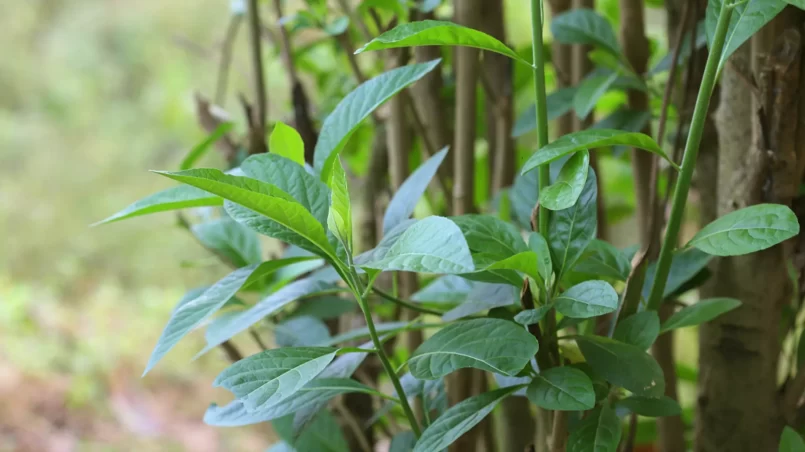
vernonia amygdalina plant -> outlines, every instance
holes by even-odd
[[[338,422],[326,410],[331,401],[344,394],[364,393],[381,402],[372,419],[374,425],[390,417],[406,425],[393,436],[391,450],[439,451],[449,447],[486,418],[505,398],[525,397],[538,409],[537,450],[614,451],[629,437],[621,432],[629,414],[651,417],[679,415],[679,403],[665,396],[663,371],[647,350],[664,332],[705,322],[740,306],[740,300],[714,297],[683,308],[661,323],[657,308],[700,269],[671,268],[691,255],[735,256],[764,250],[799,234],[798,219],[786,205],[754,204],[719,218],[678,248],[679,232],[710,99],[726,58],[766,22],[742,19],[754,2],[710,3],[705,27],[710,50],[681,163],[674,162],[652,137],[632,130],[591,128],[549,140],[543,28],[545,21],[541,1],[531,0],[533,51],[531,62],[489,34],[449,22],[429,20],[406,22],[377,36],[354,53],[408,54],[398,49],[427,46],[456,46],[504,56],[533,71],[537,148],[520,170],[519,184],[501,196],[491,213],[412,218],[417,204],[432,182],[445,192],[460,181],[435,177],[451,151],[446,148],[434,153],[400,185],[383,214],[383,237],[373,249],[357,253],[348,171],[339,155],[356,129],[387,101],[405,103],[406,89],[440,67],[441,59],[402,64],[362,83],[339,102],[320,127],[311,165],[305,159],[306,144],[295,130],[278,122],[268,138],[268,153],[254,153],[228,171],[192,168],[194,158],[187,159],[181,171],[156,171],[181,184],[137,202],[104,222],[178,209],[209,208],[215,218],[189,226],[201,242],[236,269],[208,288],[189,293],[174,309],[146,368],[146,374],[191,330],[206,324],[206,352],[265,322],[276,324],[276,346],[247,357],[240,356],[213,381],[236,396],[227,406],[211,405],[204,418],[210,425],[233,426],[272,421],[285,446],[303,450],[348,450]],[[647,267],[644,250],[628,253],[596,238],[598,187],[590,153],[612,146],[632,147],[653,154],[678,174],[658,262]],[[603,92],[620,79],[637,86],[647,86],[641,74],[633,74],[607,22],[590,10],[576,10],[554,19],[555,33],[567,41],[590,45],[604,72],[579,86],[568,105],[588,112]],[[483,371],[486,390],[446,405],[444,379],[466,367]],[[383,272],[405,272],[436,279],[407,300],[376,286]],[[350,311],[357,304],[366,326],[331,337],[319,327],[324,319]],[[369,356],[378,359],[388,385],[374,386],[351,377]],[[263,261],[257,233],[288,244],[283,258]],[[397,336],[425,329],[427,339],[408,352],[389,347]],[[419,313],[401,322],[377,322],[389,304]],[[258,294],[260,300],[250,305],[239,293]],[[526,211],[516,204],[524,197],[532,202]],[[316,304],[299,303],[315,297]]]

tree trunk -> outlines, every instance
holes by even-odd
[[[787,265],[792,254],[791,242],[787,242],[764,251],[745,256],[722,258],[715,263],[712,288],[715,294],[741,299],[742,306],[700,327],[700,378],[696,435],[696,450],[701,452],[722,451],[775,451],[784,422],[783,404],[777,387],[780,352],[780,328],[783,308],[791,302],[793,286],[787,273]],[[802,175],[797,172],[803,157],[803,143],[797,139],[802,97],[800,89],[803,14],[789,7],[734,54],[723,71],[720,103],[716,120],[721,144],[718,183],[718,213],[722,215],[747,206],[768,202],[791,204]],[[756,87],[747,84],[752,79],[759,81]]]

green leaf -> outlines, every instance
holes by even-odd
[[[408,430],[397,434],[392,438],[389,448],[389,452],[408,452],[412,451],[415,446],[417,439],[415,435],[412,431]]]
[[[805,0],[786,0],[788,4],[789,4],[798,8],[805,10]],[[805,451],[805,447],[803,447],[802,451]]]
[[[355,301],[335,296],[323,296],[307,300],[302,303],[292,312],[291,317],[298,317],[309,316],[324,320],[333,319],[356,310],[356,305]]]
[[[675,313],[662,324],[662,332],[666,332],[675,329],[698,325],[712,320],[723,314],[739,307],[742,303],[738,300],[730,298],[714,298],[700,301],[690,306],[686,307]]]
[[[745,0],[741,1],[725,0],[735,4],[728,29],[723,51],[719,64],[719,73],[729,57],[745,42],[778,14],[787,5],[785,0]],[[724,0],[709,0],[706,12],[705,24],[708,44],[712,45],[718,19]]]
[[[210,206],[219,206],[223,204],[223,199],[207,192],[194,187],[186,186],[178,186],[161,191],[133,203],[122,210],[107,218],[93,224],[93,226],[104,224],[144,215],[187,208]]]
[[[567,446],[567,452],[616,452],[621,437],[622,431],[620,420],[609,405],[604,404],[576,425],[569,435]]]
[[[619,321],[613,335],[613,339],[635,346],[643,350],[647,349],[653,344],[660,332],[660,321],[656,311],[643,311],[632,315],[624,319]]]
[[[682,413],[680,405],[674,400],[666,396],[655,398],[640,396],[632,396],[618,401],[615,406],[624,408],[635,414],[650,417],[657,417],[676,416]]]
[[[418,220],[410,219],[401,223],[385,234],[376,247],[363,253],[362,253],[354,258],[355,265],[362,266],[368,262],[381,260],[385,258],[391,248],[409,228],[418,222]]]
[[[272,426],[274,430],[284,441],[291,448],[289,452],[349,452],[349,447],[338,422],[334,416],[328,411],[324,410],[317,413],[310,423],[304,430],[298,433],[293,430],[293,417],[287,416],[273,421]]]
[[[448,219],[443,217],[432,216],[415,223],[404,232],[383,257],[360,264],[361,266],[387,271],[404,271],[448,274],[467,273],[475,270],[471,254],[463,235],[457,225]]]
[[[514,321],[522,325],[527,326],[539,323],[550,310],[554,306],[550,305],[544,305],[534,309],[524,310],[520,312],[514,317]]]
[[[450,22],[444,21],[425,20],[399,25],[393,29],[382,34],[371,41],[355,52],[357,54],[368,51],[405,47],[422,46],[459,46],[470,47],[488,51],[498,53],[530,66],[529,62],[520,57],[517,53],[495,38],[482,32]]]
[[[290,347],[264,351],[241,360],[228,367],[214,381],[213,386],[222,387],[234,393],[236,397],[242,401],[247,410],[255,411],[261,408],[267,408],[275,405],[291,396],[323,371],[335,357],[337,350],[332,348],[318,347]]]
[[[543,147],[533,154],[523,167],[521,173],[525,173],[545,164],[549,163],[562,157],[581,150],[605,147],[609,146],[622,145],[643,149],[653,153],[667,160],[676,168],[676,164],[672,162],[662,149],[652,138],[645,134],[608,129],[592,129],[568,134]]]
[[[797,235],[800,229],[797,218],[793,211],[786,206],[774,204],[759,204],[732,212],[717,219],[705,227],[691,239],[687,246],[693,246],[709,254],[717,256],[731,256],[748,254],[769,248]]]
[[[537,270],[544,284],[548,284],[551,280],[552,269],[553,267],[549,245],[543,236],[537,232],[533,232],[529,234],[528,246],[537,256]]]
[[[552,19],[550,27],[555,39],[562,43],[573,44],[585,44],[601,48],[615,55],[620,57],[621,52],[616,35],[610,23],[603,17],[591,9],[579,8],[557,16]]]
[[[194,235],[204,246],[227,259],[236,267],[242,267],[247,265],[260,263],[262,259],[261,254],[261,248],[258,236],[251,230],[229,218],[222,218],[193,225],[190,229]]]
[[[323,29],[324,32],[331,36],[336,36],[340,35],[346,31],[349,25],[350,19],[346,16],[341,16],[336,18],[331,22],[325,25]]]
[[[328,184],[332,191],[331,198],[331,205],[327,222],[329,230],[334,234],[346,251],[348,256],[352,257],[353,243],[353,232],[351,206],[347,181],[346,174],[340,161],[340,159],[336,158],[330,171],[331,177]]]
[[[597,210],[596,206],[597,194],[597,185],[595,172],[590,168],[586,183],[581,195],[574,206],[568,209],[552,212],[549,222],[549,234],[547,238],[551,252],[553,266],[557,276],[555,280],[560,281],[565,273],[569,271],[584,252],[589,243],[595,238],[597,227]]]
[[[556,181],[552,184],[544,189],[539,195],[540,204],[550,210],[562,210],[572,207],[578,199],[581,193],[587,178],[589,166],[589,154],[587,150],[582,150],[574,154],[565,164],[562,168]]]
[[[597,336],[583,336],[576,339],[578,345],[587,362],[592,368],[594,372],[613,384],[624,388],[638,395],[653,396],[661,396],[664,392],[665,383],[662,371],[654,358],[638,347],[603,337]]]
[[[789,426],[785,426],[780,440],[779,452],[805,452],[805,442],[798,432]]]
[[[418,347],[408,362],[410,372],[415,377],[422,380],[430,380],[439,378],[461,368],[471,367],[510,376],[516,375],[534,356],[538,349],[537,340],[521,326],[506,320],[486,318],[463,321],[451,324],[443,328]]]
[[[619,281],[626,281],[631,270],[630,262],[622,252],[610,244],[604,241],[595,239],[589,244],[577,263],[573,268],[573,272],[586,274],[609,278]]]
[[[309,173],[305,168],[282,156],[271,153],[263,153],[248,157],[240,166],[246,176],[272,185],[278,188],[304,207],[308,211],[323,225],[327,224],[328,213],[330,204],[330,190],[325,183]]]
[[[442,321],[449,322],[456,320],[484,311],[498,307],[504,307],[519,304],[519,288],[506,284],[477,283],[461,304],[455,308],[447,312],[442,317]]]
[[[577,90],[574,86],[569,88],[561,88],[547,95],[546,102],[548,121],[552,121],[569,112],[573,105],[573,99]],[[536,106],[532,105],[522,113],[517,119],[513,128],[512,135],[513,138],[518,138],[536,129]]]
[[[274,327],[274,342],[277,347],[297,347],[316,346],[320,344],[328,342],[331,338],[327,325],[321,320],[317,318],[309,316],[295,316],[282,321]]]
[[[411,298],[412,301],[423,303],[445,303],[443,304],[458,303],[464,301],[467,296],[471,291],[476,283],[474,283],[456,275],[446,275],[436,279],[425,287],[414,294]]]
[[[527,397],[531,402],[540,407],[549,410],[570,411],[589,410],[595,407],[595,394],[591,379],[582,371],[571,367],[557,367],[543,371],[533,379],[527,390]]]
[[[425,192],[429,184],[433,178],[448,152],[448,148],[445,147],[415,170],[402,184],[391,199],[384,215],[383,224],[384,235],[411,217],[419,200]]]
[[[463,400],[450,408],[425,429],[415,446],[414,452],[428,452],[439,451],[447,447],[480,422],[495,408],[499,402],[522,387],[520,386],[513,386],[485,393]]]
[[[437,59],[426,63],[403,66],[389,71],[363,83],[345,97],[341,101],[335,109],[325,120],[322,126],[316,146],[314,156],[314,168],[322,173],[322,180],[329,180],[329,176],[325,170],[330,167],[332,161],[340,152],[348,138],[361,122],[365,119],[378,107],[400,91],[423,77],[437,66],[441,60]]]
[[[269,151],[286,158],[302,166],[305,166],[304,153],[304,143],[299,133],[293,128],[281,122],[277,122],[269,138]]]
[[[689,248],[687,249],[674,251],[663,298],[666,298],[680,289],[690,280],[705,269],[713,257],[695,248]],[[652,262],[647,269],[643,287],[642,288],[642,296],[648,299],[656,274],[656,262]]]
[[[177,344],[180,339],[216,312],[243,287],[253,283],[268,274],[287,264],[301,260],[306,258],[298,258],[293,260],[278,260],[265,262],[259,265],[252,265],[237,269],[207,289],[197,297],[184,300],[175,308],[168,323],[163,331],[151,356],[143,375],[147,374],[162,357]]]
[[[604,281],[585,281],[568,289],[554,300],[556,310],[567,317],[576,318],[589,318],[614,312],[618,307],[618,296],[613,287]]]
[[[469,214],[465,215],[450,217],[462,232],[470,251],[474,254],[483,254],[495,260],[502,260],[522,252],[528,251],[528,247],[516,227],[494,216],[488,215]]]
[[[592,74],[584,79],[580,84],[573,98],[573,108],[580,119],[586,118],[593,110],[600,99],[613,85],[617,81],[619,77],[618,73],[613,72],[605,75],[598,75]]]
[[[227,205],[227,211],[233,219],[259,232],[301,247],[335,261],[334,251],[328,241],[322,225],[301,205],[295,201],[291,196],[274,186],[257,180],[244,177],[227,175],[218,170],[210,169],[195,169],[181,172],[159,172],[167,177],[200,188],[217,195],[242,207]],[[263,217],[271,220],[264,222]]]
[[[277,312],[289,304],[303,297],[333,287],[330,283],[309,278],[292,282],[264,298],[248,309],[228,318],[225,324],[221,325],[213,331],[208,331],[206,336],[207,344],[197,356],[202,355],[227,340],[244,331],[264,318]]]
[[[217,126],[209,136],[190,150],[181,163],[180,168],[182,170],[190,169],[212,146],[216,142],[225,135],[232,129],[234,124],[231,122],[223,122]]]

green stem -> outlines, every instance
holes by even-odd
[[[409,421],[412,430],[417,438],[422,434],[415,414],[408,402],[406,395],[399,379],[385,352],[383,345],[378,335],[367,303],[362,295],[363,291],[360,289],[358,276],[353,269],[352,273],[353,289],[353,293],[363,313],[369,334],[374,346],[377,351],[377,355],[387,375],[395,388],[400,403]]]
[[[548,144],[547,96],[544,69],[543,21],[542,14],[542,0],[531,0],[532,24],[533,64],[535,93],[536,97],[537,152]],[[549,218],[550,211],[540,205],[538,220],[539,226],[537,231],[547,238]],[[540,165],[539,170],[538,184],[541,193],[549,184],[549,165]]]
[[[676,245],[691,182],[696,163],[704,126],[708,112],[710,100],[718,77],[719,68],[733,7],[724,4],[720,12],[711,48],[707,60],[690,127],[680,174],[675,188],[671,212],[658,261],[656,273],[648,301],[648,309],[657,310],[662,302],[671,262],[672,253]]]

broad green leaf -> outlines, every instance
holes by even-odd
[[[357,54],[368,51],[405,47],[422,46],[459,46],[470,47],[488,51],[498,53],[530,66],[529,62],[520,57],[517,53],[495,38],[482,32],[450,22],[444,21],[425,20],[399,25],[393,29],[382,34],[371,41],[355,52]]]
[[[455,275],[446,275],[436,279],[425,287],[414,294],[411,298],[412,301],[423,303],[445,303],[443,304],[458,303],[464,301],[473,288],[475,284],[477,284]]]
[[[552,260],[549,246],[543,235],[536,232],[529,233],[528,247],[537,255],[537,269],[541,278],[545,284],[549,284],[551,279],[553,268]]]
[[[368,262],[380,260],[384,259],[391,248],[409,228],[418,222],[418,220],[410,219],[401,223],[385,234],[376,247],[363,253],[362,253],[354,258],[355,265],[362,266]]]
[[[282,156],[271,153],[263,153],[248,157],[241,165],[242,172],[249,177],[273,185],[289,195],[306,209],[323,225],[327,225],[328,212],[330,204],[330,190],[325,183],[309,173],[305,168]]]
[[[618,73],[612,72],[607,74],[601,75],[592,74],[584,79],[579,86],[573,98],[573,108],[579,118],[584,119],[591,113],[600,99],[613,85],[620,78]]]
[[[317,345],[328,346],[353,341],[357,339],[363,339],[370,336],[368,327],[364,326],[347,331],[332,337],[327,343],[319,344]],[[375,324],[375,331],[380,334],[387,333],[393,334],[404,330],[408,327],[410,327],[409,323],[400,321],[401,322],[395,322],[379,323]]]
[[[795,6],[798,8],[805,10],[805,0],[786,0],[788,4]],[[805,447],[803,447],[803,450],[805,450]]]
[[[586,281],[574,286],[570,288],[554,299],[554,303],[556,310],[567,317],[576,318],[588,318],[606,314],[613,312],[618,309],[618,296],[614,289],[611,285],[603,281]]]
[[[316,146],[314,156],[314,168],[322,173],[322,180],[329,180],[329,176],[325,170],[330,167],[332,161],[340,152],[348,138],[361,122],[365,119],[378,107],[400,91],[423,77],[437,66],[441,60],[437,59],[426,63],[403,66],[389,71],[363,83],[345,97],[341,101],[335,109],[325,120],[322,126]]]
[[[397,434],[392,438],[389,448],[389,452],[408,452],[412,451],[415,446],[417,439],[415,435],[412,431],[408,430]]]
[[[412,375],[420,380],[430,380],[439,378],[461,368],[471,367],[511,376],[516,375],[534,356],[538,349],[537,340],[521,326],[506,320],[489,318],[457,322],[446,326],[424,342],[414,353],[409,360],[408,365]]]
[[[502,270],[511,270],[524,273],[537,281],[541,281],[541,277],[538,272],[538,256],[532,251],[526,251],[496,262],[483,268],[483,272],[496,272]],[[511,283],[518,287],[522,286],[521,278],[515,278]],[[485,260],[487,256],[481,256],[481,260]],[[466,274],[463,276],[471,278],[471,276]],[[477,266],[478,259],[475,261]],[[508,283],[508,278],[506,278]]]
[[[223,204],[223,199],[207,192],[194,187],[186,186],[178,186],[161,191],[133,203],[124,209],[105,219],[93,224],[93,226],[109,223],[143,215],[187,208],[210,206],[219,206]]]
[[[797,235],[800,229],[797,218],[793,211],[786,206],[773,204],[759,204],[732,212],[717,219],[705,227],[691,239],[687,246],[693,246],[709,254],[717,256],[731,256],[748,254],[769,248]]]
[[[304,143],[299,133],[293,128],[281,122],[277,122],[269,138],[269,152],[282,156],[302,166],[305,166],[304,153]]]
[[[177,344],[180,339],[216,312],[243,287],[253,283],[265,276],[287,264],[301,260],[275,260],[240,268],[234,271],[207,289],[195,298],[183,300],[174,310],[153,351],[143,375],[147,374],[162,357]]]
[[[192,148],[182,161],[180,167],[181,170],[190,169],[212,146],[216,142],[232,129],[234,124],[231,122],[223,122],[217,126],[209,136]]]
[[[725,1],[729,4],[735,4],[728,29],[723,52],[719,64],[719,73],[729,57],[745,42],[778,14],[786,5],[786,0],[745,0],[741,1],[729,0],[709,0],[706,12],[705,25],[708,45],[712,45],[713,40],[719,15]]]
[[[480,422],[495,408],[499,402],[520,388],[520,386],[513,386],[485,393],[463,400],[450,408],[425,429],[415,446],[414,452],[428,452],[439,451],[447,447]]]
[[[326,410],[322,410],[315,415],[309,424],[300,432],[295,432],[292,416],[285,416],[272,422],[272,426],[277,434],[291,447],[290,452],[349,452],[349,446],[338,422],[334,416]]]
[[[525,173],[559,158],[581,150],[605,147],[609,146],[622,145],[643,149],[658,155],[667,160],[674,166],[678,168],[668,157],[659,145],[650,137],[641,133],[629,132],[607,129],[592,129],[565,135],[534,153],[524,166],[521,173]]]
[[[514,317],[514,321],[522,325],[527,326],[539,323],[550,310],[554,306],[550,305],[544,305],[534,309],[524,310],[520,312]]]
[[[445,147],[414,171],[403,183],[391,199],[384,215],[383,224],[384,235],[400,224],[411,217],[419,200],[425,192],[427,188],[447,154],[449,148]]]
[[[294,281],[264,298],[248,309],[228,318],[225,324],[221,325],[213,331],[209,331],[206,336],[207,344],[197,356],[202,355],[225,341],[244,331],[266,317],[277,312],[289,304],[303,297],[333,287],[330,283],[320,281],[310,278]]]
[[[532,212],[538,201],[539,190],[538,183],[538,171],[533,171],[526,174],[517,174],[515,178],[514,183],[508,194],[511,206],[512,218],[513,222],[521,229],[528,230],[532,229],[530,224]]]
[[[321,320],[317,318],[309,316],[295,316],[282,321],[274,327],[274,342],[277,347],[300,347],[315,346],[329,341],[331,337],[327,325]]]
[[[674,252],[663,297],[666,298],[684,287],[684,285],[698,274],[704,270],[712,259],[712,256],[695,248],[689,248]],[[656,262],[652,262],[647,269],[643,287],[642,288],[642,297],[648,298],[656,273]]]
[[[257,231],[296,245],[327,258],[333,259],[334,251],[328,241],[321,223],[289,195],[272,185],[245,177],[227,175],[218,170],[210,169],[196,169],[180,172],[159,172],[164,176],[202,189],[215,194],[242,207],[235,206],[232,208],[228,205],[227,211],[233,219]],[[264,217],[271,221],[261,221]]]
[[[584,336],[577,338],[577,343],[588,364],[590,365],[594,372],[613,384],[624,388],[638,395],[660,397],[664,392],[665,383],[662,371],[654,358],[638,347],[603,337],[597,336]]]
[[[204,417],[205,424],[219,426],[238,426],[254,424],[279,418],[294,413],[294,430],[299,430],[296,426],[310,421],[333,398],[342,394],[357,392],[373,394],[377,392],[356,381],[349,378],[366,358],[367,353],[348,353],[337,358],[317,377],[287,399],[274,406],[255,411],[247,410],[241,400],[236,400],[223,407],[219,407],[214,404],[209,407]],[[371,346],[370,343],[362,346]]]
[[[616,452],[619,444],[622,432],[622,428],[620,420],[612,409],[608,404],[604,404],[576,425],[570,433],[567,444],[567,452]]]
[[[562,210],[572,207],[578,199],[581,193],[587,178],[589,166],[589,154],[587,150],[582,150],[575,153],[565,164],[562,168],[556,181],[542,191],[539,196],[540,204],[550,210]]]
[[[323,31],[329,35],[334,37],[343,34],[347,30],[350,21],[349,17],[345,16],[340,16],[328,23],[323,27]]]
[[[335,357],[337,350],[332,348],[316,347],[288,347],[279,349],[267,350],[236,362],[221,373],[212,384],[216,387],[222,387],[234,393],[236,397],[242,401],[247,410],[255,411],[261,408],[267,408],[275,405],[288,398],[321,373]]]
[[[463,234],[469,248],[473,254],[483,254],[498,261],[529,250],[516,227],[494,216],[488,215],[469,214],[467,215],[449,217],[459,228]]]
[[[573,106],[573,99],[578,88],[574,87],[559,89],[547,95],[546,102],[548,117],[548,121],[554,120],[570,111]],[[522,113],[517,119],[514,125],[511,137],[518,138],[536,129],[536,106],[532,105]]]
[[[531,402],[540,407],[549,410],[571,411],[588,410],[594,408],[596,399],[591,379],[583,371],[569,367],[557,367],[542,371],[539,375],[534,378],[527,390],[527,397]]]
[[[632,396],[618,401],[615,406],[624,408],[635,414],[650,417],[663,417],[680,415],[682,411],[680,405],[674,400],[666,396],[655,398],[640,396]]]
[[[651,113],[646,111],[629,109],[624,107],[618,109],[594,124],[590,129],[613,129],[632,132],[638,132],[642,130],[651,118]]]
[[[789,426],[785,426],[782,433],[780,441],[779,452],[805,452],[805,442],[800,434],[795,430]]]
[[[560,281],[565,273],[569,271],[581,256],[589,244],[596,237],[597,223],[597,210],[596,206],[597,194],[597,187],[596,176],[592,168],[590,168],[585,186],[576,204],[568,209],[552,212],[549,222],[549,235],[547,239],[551,251],[552,261],[556,275],[556,280]]]
[[[357,306],[355,301],[335,296],[320,296],[303,302],[290,314],[292,318],[297,317],[309,316],[324,320],[333,319],[345,314],[355,311]]]
[[[571,44],[585,44],[601,48],[619,57],[621,56],[621,52],[616,35],[610,23],[603,17],[591,9],[579,8],[557,16],[552,19],[550,27],[555,39],[561,42]]]
[[[647,349],[653,344],[660,332],[660,321],[656,311],[642,311],[634,314],[624,319],[619,321],[613,335],[613,339],[635,346],[643,350]]]
[[[222,218],[193,225],[191,230],[195,237],[208,249],[224,257],[236,267],[242,267],[247,265],[260,263],[262,259],[261,254],[261,248],[258,236],[251,230],[229,218]]]
[[[335,158],[330,173],[331,177],[328,183],[331,190],[331,206],[329,213],[327,222],[328,228],[334,234],[346,251],[348,256],[352,257],[353,243],[353,231],[351,206],[346,174],[341,163],[339,158]]]
[[[586,274],[609,278],[619,281],[626,281],[631,270],[630,262],[622,252],[610,244],[604,241],[595,239],[590,243],[579,260],[573,268],[573,272]]]
[[[403,271],[450,274],[473,272],[475,269],[470,251],[459,227],[453,222],[443,217],[432,216],[417,222],[405,230],[382,258],[360,264],[365,267],[388,271]]]
[[[712,320],[723,314],[739,307],[742,303],[738,300],[730,298],[714,298],[700,301],[690,306],[686,307],[675,313],[662,324],[662,332],[669,331],[675,329],[698,325]]]
[[[477,283],[467,295],[464,301],[457,307],[447,312],[442,317],[442,321],[449,322],[456,320],[484,311],[498,307],[510,306],[519,304],[519,288],[506,284]]]

